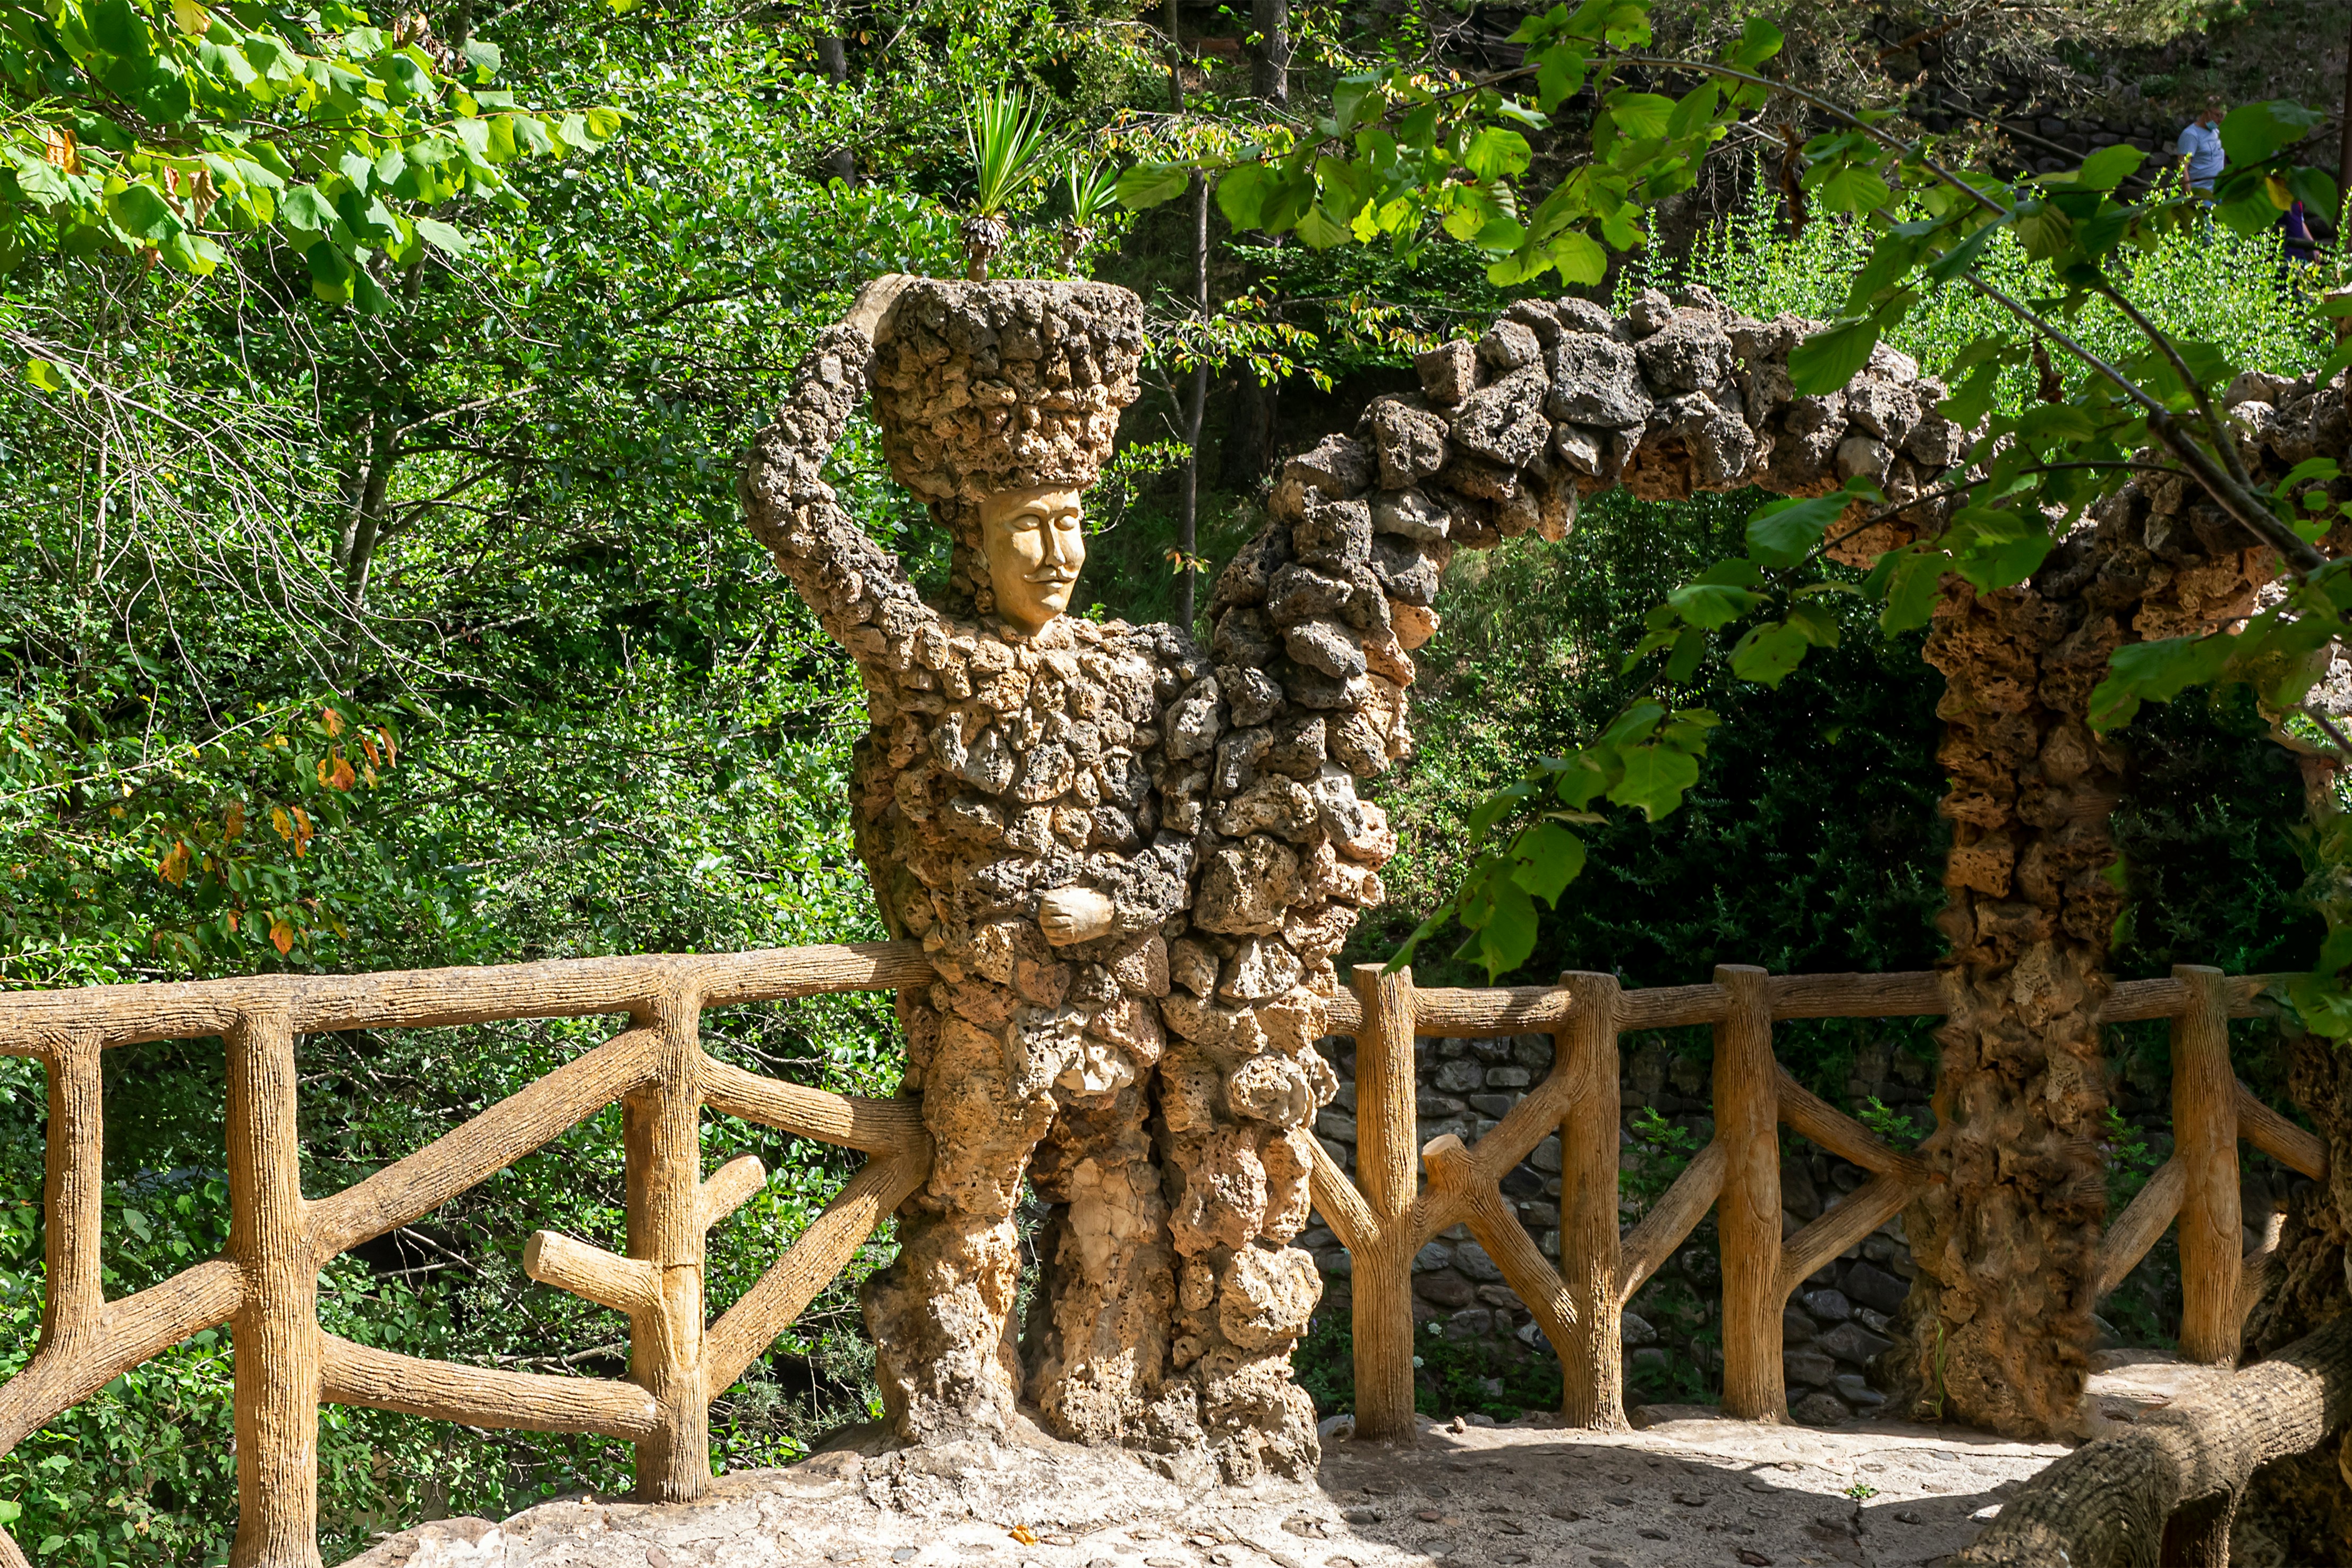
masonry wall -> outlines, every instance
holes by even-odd
[[[1784,1319],[1784,1363],[1791,1414],[1801,1422],[1834,1424],[1885,1402],[1865,1380],[1866,1363],[1894,1342],[1884,1331],[1914,1272],[1899,1216],[1805,1282],[1793,1296]],[[1693,1373],[1717,1374],[1720,1279],[1711,1217],[1635,1298],[1624,1318],[1628,1405],[1688,1399]],[[1415,1042],[1419,1144],[1450,1132],[1475,1142],[1551,1068],[1553,1040],[1548,1034],[1488,1039],[1426,1038]],[[1498,1358],[1551,1357],[1549,1343],[1483,1248],[1458,1226],[1432,1242],[1414,1261],[1415,1316],[1456,1342],[1486,1342]],[[1666,1035],[1627,1035],[1622,1046],[1620,1140],[1625,1160],[1641,1157],[1634,1128],[1646,1110],[1689,1132],[1694,1149],[1712,1136],[1710,1072],[1704,1042],[1678,1053]],[[1932,1068],[1885,1039],[1867,1039],[1857,1048],[1845,1089],[1848,1107],[1876,1098],[1927,1130]],[[1868,1174],[1783,1131],[1783,1231],[1790,1235],[1862,1184]],[[1501,1185],[1547,1256],[1557,1261],[1560,1152],[1557,1136],[1546,1140]],[[1338,1099],[1319,1117],[1316,1131],[1333,1158],[1353,1173],[1356,1138],[1354,1039],[1333,1036],[1318,1043],[1341,1080]],[[1323,1313],[1346,1315],[1350,1259],[1331,1233],[1318,1226],[1298,1238],[1316,1257],[1327,1280]],[[1629,1202],[1623,1223],[1639,1217]]]

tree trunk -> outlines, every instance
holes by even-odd
[[[1195,619],[1198,487],[1201,443],[1209,376],[1205,357],[1192,370],[1185,416],[1184,435],[1188,451],[1182,472],[1179,524],[1180,577],[1176,623],[1189,633]],[[1199,320],[1205,323],[1208,316],[1207,240],[1208,186],[1204,176],[1196,173],[1192,179],[1194,210],[1193,250],[1195,305]]]
[[[1253,95],[1277,108],[1287,108],[1288,77],[1292,51],[1289,26],[1289,0],[1251,0],[1252,28],[1258,37],[1253,53]]]
[[[344,487],[346,511],[335,554],[347,597],[355,608],[363,596],[376,548],[382,540],[384,503],[395,461],[394,416],[387,411],[372,411],[364,416],[358,436],[359,452]]]
[[[836,83],[846,83],[849,73],[844,39],[839,35],[819,34],[815,40],[820,64],[826,76]],[[823,175],[826,180],[838,179],[853,188],[858,184],[856,156],[848,146],[840,144],[827,151],[821,161]]]
[[[2122,894],[2101,875],[2114,858],[2105,823],[2118,790],[2122,755],[2083,724],[2088,693],[2125,632],[2112,613],[2078,592],[2048,595],[2024,587],[1983,595],[1949,578],[1926,649],[1947,680],[1941,758],[1953,781],[1941,809],[1955,824],[1946,879],[1950,901],[1939,923],[1952,944],[1958,996],[1940,1036],[1943,1063],[1934,1102],[1937,1129],[1922,1148],[1936,1181],[1906,1218],[1919,1278],[1902,1312],[1886,1371],[1912,1410],[2021,1436],[2055,1435],[2071,1424],[2087,1367],[2095,1258],[2105,1208],[2104,1169],[2095,1142],[2106,1102],[2097,1014],[2108,989],[2103,970]]]
[[[1222,481],[1228,489],[1247,490],[1263,482],[1273,468],[1279,447],[1278,416],[1279,383],[1261,382],[1255,371],[1244,363],[1235,373],[1222,466]]]
[[[1277,450],[1278,383],[1261,381],[1245,363],[1236,371],[1223,461],[1223,483],[1230,489],[1247,490],[1260,483],[1273,468]],[[1254,96],[1277,110],[1287,107],[1291,53],[1288,0],[1253,0],[1251,16],[1255,37],[1252,47]],[[1275,237],[1254,233],[1240,237],[1250,246],[1271,246],[1277,243]]]

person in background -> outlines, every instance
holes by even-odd
[[[2225,110],[2220,99],[2209,99],[2199,115],[2178,136],[2177,150],[2184,157],[2183,180],[2190,193],[2208,205],[2213,200],[2214,184],[2226,166],[2226,156],[2218,128]]]

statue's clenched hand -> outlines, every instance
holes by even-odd
[[[1046,941],[1055,946],[1065,946],[1109,934],[1114,925],[1114,910],[1111,900],[1093,888],[1065,887],[1044,893],[1038,900],[1038,921]]]

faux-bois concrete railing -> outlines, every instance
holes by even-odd
[[[231,1323],[239,1518],[230,1560],[238,1568],[314,1568],[318,1409],[321,1402],[373,1406],[478,1426],[605,1434],[635,1444],[638,1494],[645,1500],[690,1501],[709,1479],[707,1407],[788,1326],[929,1171],[932,1148],[914,1103],[834,1094],[761,1077],[709,1058],[698,1039],[703,1008],[836,992],[929,984],[933,971],[912,944],[874,943],[707,956],[648,956],[334,977],[289,976],[0,994],[0,1053],[39,1058],[49,1079],[42,1343],[33,1361],[0,1390],[0,1454],[128,1369],[197,1331]],[[315,1313],[317,1272],[333,1256],[423,1215],[617,1100],[624,1105],[628,1257],[543,1231],[524,1250],[530,1276],[629,1315],[630,1377],[625,1381],[531,1374],[401,1356],[322,1333]],[[306,1199],[299,1187],[295,1040],[305,1033],[628,1014],[623,1032],[407,1157],[330,1197]],[[231,1219],[227,1253],[129,1298],[105,1301],[100,1273],[102,1150],[100,1052],[113,1047],[217,1036],[226,1039],[226,1157]],[[748,1155],[703,1179],[698,1124],[704,1107],[868,1153],[869,1161],[799,1239],[731,1309],[705,1327],[704,1233],[760,1189],[766,1173]],[[0,1532],[0,1561],[24,1568],[23,1552]]]
[[[0,1053],[39,1058],[48,1072],[46,1296],[39,1352],[0,1393],[0,1454],[120,1374],[198,1331],[231,1323],[239,1506],[235,1568],[315,1566],[317,1413],[320,1402],[378,1406],[478,1426],[599,1433],[634,1442],[641,1498],[690,1501],[709,1482],[707,1407],[793,1319],[929,1172],[932,1149],[912,1102],[836,1095],[757,1076],[709,1058],[698,1039],[702,1009],[824,993],[928,985],[934,973],[914,943],[878,943],[709,956],[652,956],[336,977],[293,976],[0,994]],[[1331,1012],[1358,1038],[1359,1182],[1318,1151],[1315,1204],[1352,1252],[1360,1436],[1409,1436],[1412,1426],[1411,1259],[1431,1237],[1466,1223],[1546,1330],[1564,1365],[1564,1414],[1589,1426],[1622,1421],[1618,1327],[1624,1303],[1717,1203],[1723,1255],[1727,1415],[1781,1418],[1780,1306],[1795,1284],[1897,1213],[1927,1178],[1925,1168],[1798,1086],[1771,1058],[1770,1026],[1778,1018],[1943,1014],[1937,973],[1781,976],[1726,965],[1710,984],[1623,992],[1611,976],[1571,973],[1557,987],[1415,991],[1410,975],[1361,967]],[[542,1231],[526,1245],[528,1273],[630,1317],[629,1379],[542,1376],[400,1356],[324,1334],[315,1318],[316,1274],[328,1258],[427,1213],[618,1100],[625,1106],[628,1257]],[[2320,1142],[2258,1103],[2230,1072],[2225,1018],[2253,1013],[2263,981],[2184,967],[2170,979],[2117,984],[2105,1019],[2173,1018],[2177,1154],[2109,1229],[2099,1280],[2111,1288],[2179,1214],[2189,1355],[2228,1363],[2270,1259],[2240,1259],[2236,1142],[2240,1135],[2315,1179],[2326,1171]],[[307,1033],[614,1014],[631,1017],[622,1033],[407,1157],[333,1195],[309,1200],[299,1192],[295,1039]],[[102,1163],[99,1054],[116,1046],[216,1036],[226,1038],[231,1234],[226,1254],[124,1300],[104,1300],[100,1265]],[[702,1176],[698,1124],[704,1107],[868,1153],[867,1164],[741,1300],[705,1326],[704,1233],[760,1187],[765,1173],[748,1156]],[[1617,1039],[1622,1030],[1714,1026],[1717,1137],[1629,1236],[1617,1230]],[[1554,1070],[1471,1148],[1444,1137],[1419,1152],[1429,1183],[1414,1177],[1413,1037],[1553,1033]],[[1876,1173],[1871,1181],[1784,1243],[1780,1236],[1779,1123]],[[1556,1129],[1563,1148],[1559,1270],[1553,1268],[1500,1198],[1499,1180]],[[0,1531],[0,1564],[26,1561]]]
[[[1950,1005],[1939,972],[1773,976],[1751,966],[1718,966],[1712,984],[1624,991],[1611,975],[1570,972],[1553,987],[1416,991],[1409,969],[1391,975],[1364,965],[1332,1019],[1356,1035],[1358,1173],[1353,1183],[1318,1145],[1315,1204],[1350,1254],[1358,1436],[1409,1436],[1413,1417],[1412,1268],[1419,1249],[1454,1225],[1465,1225],[1546,1333],[1563,1367],[1563,1416],[1581,1427],[1622,1425],[1620,1323],[1626,1303],[1715,1206],[1722,1260],[1724,1414],[1744,1419],[1787,1420],[1781,1338],[1783,1304],[1795,1287],[1900,1212],[1931,1178],[1926,1167],[1802,1088],[1772,1057],[1772,1023],[1788,1018],[1945,1016]],[[2181,1352],[2200,1363],[2235,1364],[2243,1321],[2275,1272],[2276,1227],[2252,1255],[2242,1255],[2238,1141],[2242,1137],[2301,1173],[2323,1181],[2327,1157],[2320,1140],[2260,1102],[2230,1067],[2227,1018],[2257,1014],[2269,979],[2179,965],[2170,978],[2116,984],[2101,1021],[2171,1020],[2176,1152],[2108,1228],[2097,1260],[2097,1294],[2113,1289],[2179,1216],[2184,1300]],[[1629,1234],[1619,1235],[1619,1036],[1625,1031],[1712,1025],[1715,1137]],[[1551,1033],[1553,1069],[1471,1147],[1446,1134],[1418,1151],[1428,1182],[1417,1181],[1413,1038]],[[1868,1182],[1784,1241],[1781,1233],[1779,1124],[1874,1173]],[[1500,1181],[1554,1131],[1561,1146],[1558,1270],[1538,1247],[1500,1193]]]

